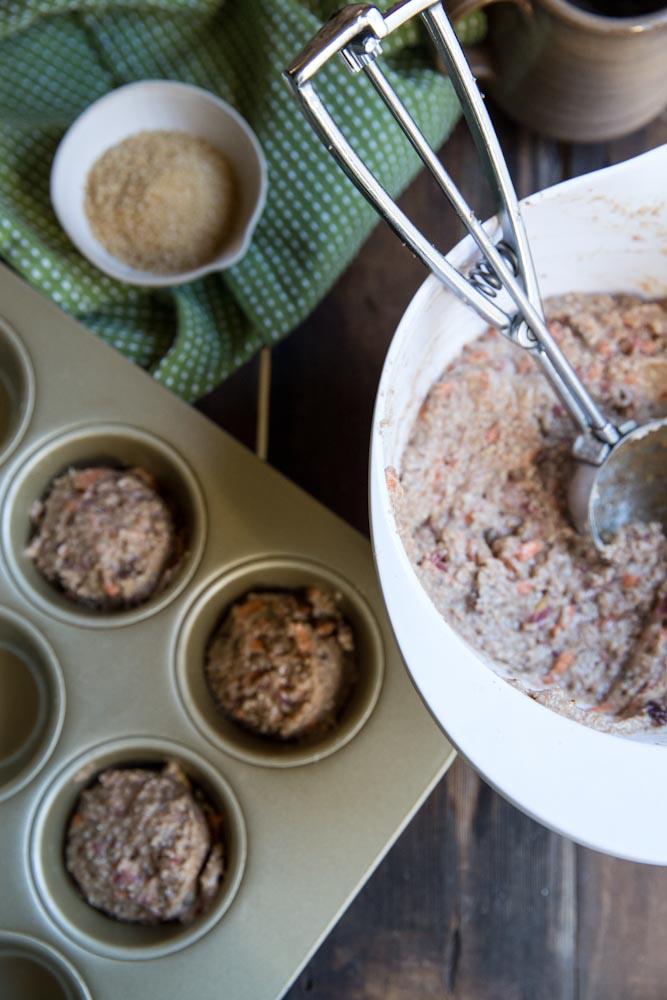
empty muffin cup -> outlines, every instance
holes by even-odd
[[[254,764],[275,767],[287,767],[316,762],[328,756],[346,744],[357,734],[371,714],[379,696],[383,674],[383,649],[381,635],[373,613],[361,593],[349,582],[328,567],[305,560],[279,556],[249,562],[223,573],[201,590],[184,613],[178,631],[173,652],[173,661],[178,689],[186,711],[198,729],[217,747],[239,759]],[[205,675],[205,663],[211,639],[231,606],[248,593],[301,591],[312,586],[339,597],[339,608],[353,635],[356,678],[334,726],[315,739],[305,741],[276,739],[250,731],[224,712],[213,697]]]
[[[200,486],[188,465],[171,446],[148,432],[120,424],[100,424],[74,428],[43,443],[28,456],[10,481],[3,503],[2,518],[2,546],[11,576],[27,598],[44,611],[68,623],[91,628],[131,624],[159,611],[185,587],[195,570],[204,547],[206,528],[205,506]],[[93,602],[74,600],[63,588],[57,575],[54,582],[41,572],[33,558],[36,506],[48,511],[46,501],[55,482],[83,480],[87,474],[93,476],[102,469],[123,470],[141,488],[139,477],[147,473],[155,483],[155,488],[145,486],[165,513],[164,519],[173,538],[172,550],[161,574],[139,599],[115,606],[95,607]],[[136,530],[133,543],[146,546],[144,530]],[[91,545],[82,548],[84,559],[88,559]],[[134,469],[143,470],[138,476],[130,471]],[[132,569],[132,562],[127,558],[125,565]]]
[[[35,379],[31,361],[24,345],[11,327],[0,318],[0,463],[6,461],[22,438],[28,426],[34,405],[35,395]]]
[[[82,947],[101,956],[130,960],[160,957],[182,949],[197,940],[217,923],[231,904],[241,880],[247,852],[245,824],[239,803],[227,782],[207,760],[188,748],[170,741],[140,737],[115,740],[88,750],[65,767],[50,786],[37,806],[31,825],[30,840],[30,870],[34,888],[42,905],[61,930]],[[159,771],[169,762],[174,762],[220,817],[224,860],[222,879],[207,908],[188,923],[171,920],[151,925],[116,919],[87,903],[74,879],[67,870],[65,857],[67,832],[83,791],[95,785],[100,774],[108,769],[139,768]]]
[[[31,623],[7,608],[0,607],[0,800],[7,798],[25,786],[42,766],[51,753],[60,733],[64,715],[65,697],[64,685],[59,664],[49,644]]]
[[[55,949],[34,937],[22,934],[0,931],[0,996],[9,1000],[90,1000],[91,995],[84,981],[72,964]]]

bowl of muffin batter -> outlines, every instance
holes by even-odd
[[[661,834],[667,811],[650,792],[664,769],[667,737],[667,542],[657,525],[631,525],[601,554],[571,526],[566,501],[575,428],[528,354],[510,344],[429,277],[411,304],[394,338],[385,365],[374,417],[371,469],[372,534],[384,596],[409,669],[428,706],[458,748],[491,784],[530,814],[576,840],[625,857],[667,864],[667,849]],[[622,165],[563,184],[526,200],[523,209],[551,331],[592,393],[612,416],[643,420],[667,414],[667,209],[661,184],[667,164],[667,146]],[[464,271],[475,258],[474,247],[466,239],[449,256]]]

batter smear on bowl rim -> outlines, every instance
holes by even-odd
[[[590,539],[576,532],[568,512],[566,490],[572,475],[573,424],[534,362],[492,329],[466,347],[432,387],[420,411],[402,459],[401,475],[388,468],[387,480],[403,542],[421,582],[438,610],[469,644],[533,697],[596,728],[627,732],[667,724],[667,540],[659,524],[631,524],[622,529],[601,555]],[[550,330],[591,394],[611,416],[641,422],[667,414],[667,300],[648,302],[631,295],[569,294],[545,301]]]

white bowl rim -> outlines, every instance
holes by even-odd
[[[535,702],[492,671],[441,618],[420,584],[398,535],[386,488],[383,432],[386,419],[385,405],[392,394],[397,362],[403,343],[428,304],[449,294],[433,276],[429,276],[414,296],[395,333],[383,367],[373,419],[370,465],[370,521],[374,554],[384,599],[408,669],[427,707],[453,744],[492,787],[528,815],[578,843],[622,858],[659,865],[667,865],[667,840],[664,836],[667,807],[659,791],[667,771],[667,747],[594,731]],[[667,144],[624,163],[556,185],[525,200],[526,206],[589,195],[607,183],[615,186],[642,170],[664,177],[667,166]],[[456,652],[456,664],[434,663],[440,647],[431,645],[446,633]],[[447,257],[459,266],[471,256],[471,242],[468,236]],[[415,614],[424,633],[415,642]]]
[[[68,237],[82,255],[99,270],[124,284],[155,288],[180,285],[196,280],[208,274],[229,269],[241,260],[247,251],[266,203],[268,184],[268,171],[265,154],[255,132],[246,120],[233,106],[217,95],[202,87],[176,80],[148,79],[127,83],[111,90],[90,104],[70,125],[62,137],[53,159],[50,174],[50,198],[55,215]],[[259,175],[259,184],[255,205],[246,225],[240,245],[234,254],[222,253],[205,264],[187,271],[164,274],[144,271],[120,264],[117,269],[89,251],[70,230],[68,213],[60,196],[62,167],[69,145],[80,130],[89,127],[90,121],[107,111],[114,102],[125,97],[128,92],[152,89],[169,90],[189,95],[195,99],[215,106],[237,124],[246,136],[256,157]]]

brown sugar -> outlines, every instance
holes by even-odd
[[[204,139],[183,132],[158,130],[138,132],[110,148],[94,164],[87,177],[84,208],[94,235],[114,257],[137,269],[166,274],[187,271],[207,263],[220,251],[233,220],[236,186],[233,170],[225,155]]]

